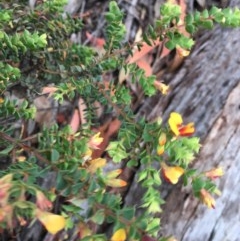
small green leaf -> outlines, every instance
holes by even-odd
[[[58,160],[60,156],[59,152],[55,149],[52,149],[51,152],[51,161],[54,162],[58,161]]]
[[[210,20],[205,20],[201,22],[201,24],[204,28],[208,29],[212,29],[213,27],[213,21],[209,19]]]
[[[165,47],[169,49],[169,50],[173,50],[176,46],[176,44],[172,41],[170,40],[165,43]]]
[[[105,214],[103,209],[102,211],[101,209],[97,211],[90,219],[91,220],[96,224],[100,225],[104,222],[105,218]]]
[[[0,156],[4,156],[9,154],[10,150],[11,152],[14,147],[14,145],[12,144],[10,145],[4,149],[0,151]]]

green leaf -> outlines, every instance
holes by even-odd
[[[135,208],[133,207],[126,207],[121,210],[118,210],[117,212],[117,216],[123,217],[124,219],[129,220],[129,221],[133,219],[135,215]]]
[[[138,173],[138,182],[140,182],[145,179],[146,179],[147,175],[148,175],[148,171],[145,169],[144,169],[139,172]]]
[[[192,183],[192,187],[195,194],[199,193],[201,189],[205,187],[205,183],[202,179],[198,178],[195,178]]]
[[[127,167],[134,167],[138,166],[139,163],[138,160],[133,160],[133,159],[129,161],[128,160]]]
[[[195,26],[191,24],[187,24],[185,28],[187,32],[190,32],[188,33],[193,34],[196,30]]]
[[[4,156],[9,154],[9,152],[11,152],[13,150],[14,146],[15,145],[11,144],[9,146],[4,149],[0,151],[0,156]]]
[[[120,142],[116,141],[114,142],[110,142],[110,143],[106,150],[107,150],[109,155],[111,156],[109,157],[112,157],[113,162],[118,163],[122,161],[124,159],[128,157],[128,153],[127,155],[125,148]]]
[[[51,152],[51,161],[54,162],[58,161],[60,156],[59,152],[55,149],[52,149]]]
[[[102,209],[98,210],[90,219],[91,220],[96,224],[100,225],[103,224],[103,223],[105,219],[105,214],[104,210],[100,210]]]
[[[165,43],[165,47],[169,49],[170,50],[172,50],[176,47],[176,43],[174,41],[170,40]]]
[[[205,20],[201,22],[201,24],[204,28],[208,29],[212,29],[213,27],[213,21],[209,19],[210,20]]]
[[[148,35],[145,33],[143,33],[143,40],[150,46],[152,46],[152,43],[149,39]]]

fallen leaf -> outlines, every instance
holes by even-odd
[[[86,32],[86,36],[87,38],[94,47],[103,48],[104,44],[105,44],[105,40],[103,38],[99,38],[94,36],[87,31]]]
[[[71,128],[72,132],[72,133],[76,133],[78,131],[80,124],[80,117],[78,109],[75,109],[72,116],[71,120],[69,124]]]

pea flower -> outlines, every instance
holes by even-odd
[[[45,195],[41,191],[37,190],[36,193],[36,204],[39,209],[44,210],[51,209],[52,207],[52,202],[47,199]]]
[[[190,53],[190,51],[182,48],[178,45],[176,46],[176,50],[179,56],[182,57],[187,57]]]
[[[200,193],[200,197],[203,203],[209,208],[215,208],[215,201],[214,199],[207,190],[203,189],[201,189]]]
[[[165,147],[163,146],[158,145],[157,149],[157,153],[160,157],[164,152],[165,150]]]
[[[188,136],[194,133],[195,129],[194,127],[194,123],[193,122],[186,124],[188,125],[183,125],[183,121],[181,115],[179,113],[173,112],[172,112],[168,121],[170,128],[175,135],[178,136]]]
[[[111,241],[125,241],[126,239],[126,233],[125,229],[121,228],[122,229],[118,229],[113,235],[112,234]]]
[[[164,163],[161,163],[162,170],[163,176],[167,181],[173,184],[176,184],[179,180],[179,179],[184,173],[184,169],[178,166],[169,166]]]
[[[213,180],[224,175],[223,169],[220,167],[219,168],[215,168],[210,170],[206,172],[205,171],[205,176]]]
[[[159,90],[163,95],[167,95],[169,91],[169,86],[161,82],[157,81],[155,81],[154,84],[155,88]]]
[[[158,140],[157,153],[159,156],[163,154],[165,150],[165,146],[167,138],[166,137],[166,133],[161,133]]]
[[[158,138],[158,143],[160,146],[164,146],[166,142],[166,133],[161,133],[159,139]]]
[[[91,137],[89,142],[88,145],[90,148],[95,149],[99,149],[99,145],[103,142],[103,137],[100,137],[101,133],[99,131],[98,133]]]
[[[36,210],[36,215],[39,221],[42,223],[49,233],[54,234],[55,234],[64,228],[66,224],[66,221],[64,217],[63,216],[54,214],[49,212],[43,211],[39,209]]]

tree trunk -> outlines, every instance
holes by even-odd
[[[172,91],[167,97],[156,97],[148,99],[141,108],[139,114],[144,115],[150,120],[164,113],[163,119],[166,120],[170,112],[175,111],[181,113],[186,121],[194,121],[197,129],[196,135],[200,137],[203,146],[199,155],[196,159],[194,166],[201,170],[208,170],[217,166],[222,166],[225,171],[224,177],[218,182],[218,186],[222,192],[221,196],[217,198],[216,210],[212,210],[208,209],[192,196],[191,190],[177,186],[172,186],[162,191],[166,203],[163,209],[162,220],[162,233],[165,235],[174,235],[178,240],[189,241],[214,241],[227,240],[235,241],[239,240],[239,233],[240,221],[239,217],[240,187],[238,184],[240,181],[239,169],[240,171],[240,151],[239,153],[240,141],[240,69],[238,65],[240,62],[240,52],[239,43],[240,29],[228,29],[217,26],[213,31],[204,33],[198,39],[195,47],[191,54],[186,60],[177,74],[165,76],[165,80],[171,85]],[[134,203],[136,196],[141,195],[142,190],[135,183],[130,189],[129,193],[126,197],[126,204]],[[230,5],[235,6],[240,1],[231,1]]]

